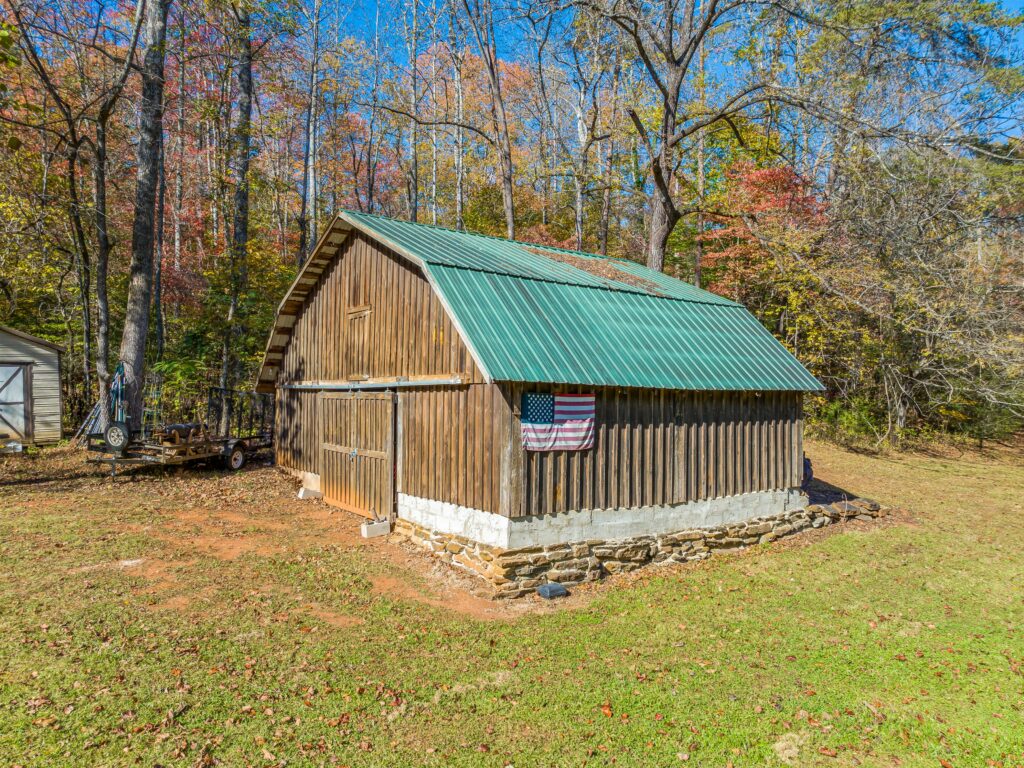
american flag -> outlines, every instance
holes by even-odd
[[[593,447],[595,422],[595,396],[591,394],[564,394],[524,393],[522,403],[522,438],[524,449],[534,451],[569,450],[585,450]]]

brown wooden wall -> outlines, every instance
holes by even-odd
[[[497,385],[476,384],[465,387],[404,390],[399,393],[398,428],[398,488],[401,493],[509,515],[509,497],[504,492],[508,485],[503,476],[503,463],[507,467],[511,450],[512,413],[503,393]]]
[[[332,264],[326,269],[297,317],[278,378],[278,384],[305,382],[356,382],[368,378],[448,376],[457,375],[470,382],[481,382],[483,377],[440,302],[420,270],[357,231],[351,234]],[[277,387],[277,462],[283,467],[315,473],[319,472],[317,392],[285,389]]]
[[[276,421],[275,442],[276,461],[279,465],[290,469],[319,474],[319,450],[320,444],[318,408],[318,391],[294,390],[278,388],[276,395],[275,420]]]
[[[327,268],[298,316],[283,362],[278,382],[359,380],[365,378],[464,374],[471,381],[483,381],[477,367],[434,292],[420,270],[358,232],[351,233],[332,265]]]
[[[518,415],[512,417],[511,431],[516,450],[510,472],[511,477],[521,476],[521,499],[513,499],[510,505],[511,516],[554,513],[577,509],[624,508],[678,503],[763,490],[780,490],[800,486],[802,474],[802,396],[798,393],[686,392],[653,390],[574,387],[558,389],[542,385],[508,385],[505,389],[516,414],[524,391],[594,392],[596,396],[596,431],[594,448],[586,451],[534,452],[520,449],[521,432]]]

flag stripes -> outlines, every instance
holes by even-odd
[[[593,447],[595,427],[595,395],[530,393],[524,393],[522,404],[522,440],[524,449],[534,451],[569,450],[585,450]]]

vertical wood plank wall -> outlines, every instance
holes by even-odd
[[[519,417],[513,413],[510,430],[522,467],[511,465],[510,477],[521,477],[521,498],[513,499],[508,508],[511,516],[549,514],[578,509],[625,508],[674,504],[765,490],[782,490],[800,486],[802,475],[802,395],[798,393],[697,392],[581,387],[554,388],[543,385],[509,385],[505,388],[511,409],[517,411],[523,391],[593,392],[596,396],[596,431],[594,449],[583,451],[536,452],[519,449],[521,432]]]
[[[278,383],[304,381],[354,381],[367,377],[417,376],[463,374],[471,381],[483,381],[472,358],[423,274],[408,262],[366,238],[362,233],[353,232],[332,264],[324,272],[298,316],[282,365]]]
[[[320,452],[319,417],[317,406],[318,392],[305,390],[291,390],[278,388],[276,392],[275,415],[276,426],[275,435],[275,449],[277,463],[281,466],[295,470],[319,474],[319,456]]]
[[[301,382],[352,382],[369,378],[461,375],[467,382],[483,381],[478,368],[425,277],[418,269],[357,231],[352,233],[331,265],[324,272],[297,317],[282,365],[277,384]],[[283,467],[319,474],[319,446],[316,392],[277,388],[277,462]]]
[[[503,489],[507,484],[502,472],[511,442],[512,412],[498,385],[475,384],[466,387],[402,390],[399,394],[399,491],[409,495],[448,502],[477,509],[508,514],[502,506]]]

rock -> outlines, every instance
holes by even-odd
[[[850,503],[864,508],[871,512],[876,512],[881,509],[881,505],[876,501],[866,498],[857,498]]]
[[[574,583],[583,581],[586,575],[583,571],[575,569],[569,569],[565,570],[553,570],[549,571],[545,574],[548,580],[552,582],[565,583]]]
[[[742,546],[744,540],[734,537],[723,537],[725,538],[709,541],[709,546],[714,549],[724,549]]]
[[[518,577],[523,577],[534,576],[547,570],[547,564],[543,565],[526,565],[515,569],[515,575]]]
[[[499,557],[496,562],[501,566],[505,568],[513,568],[530,564],[530,560],[528,555],[522,555],[517,552],[511,553],[506,552]]]
[[[775,527],[772,532],[777,538],[785,536],[793,532],[794,530],[793,526],[788,524],[784,524]]]
[[[855,519],[860,521],[871,522],[875,519],[874,516],[867,514],[858,514]]]
[[[570,552],[573,558],[578,558],[587,557],[590,553],[590,547],[584,543],[577,543],[570,546]]]
[[[768,522],[761,522],[754,524],[748,524],[743,533],[749,536],[760,536],[772,530],[772,524]]]
[[[625,573],[630,572],[640,567],[639,563],[633,562],[622,562],[611,560],[603,563],[604,569],[610,573]]]
[[[778,538],[778,534],[773,531],[768,533],[767,533],[760,537],[759,542],[760,544],[764,544],[769,543],[774,541]]]
[[[861,512],[861,509],[854,504],[848,501],[838,501],[840,502],[835,502],[830,506],[843,517],[852,517]]]

